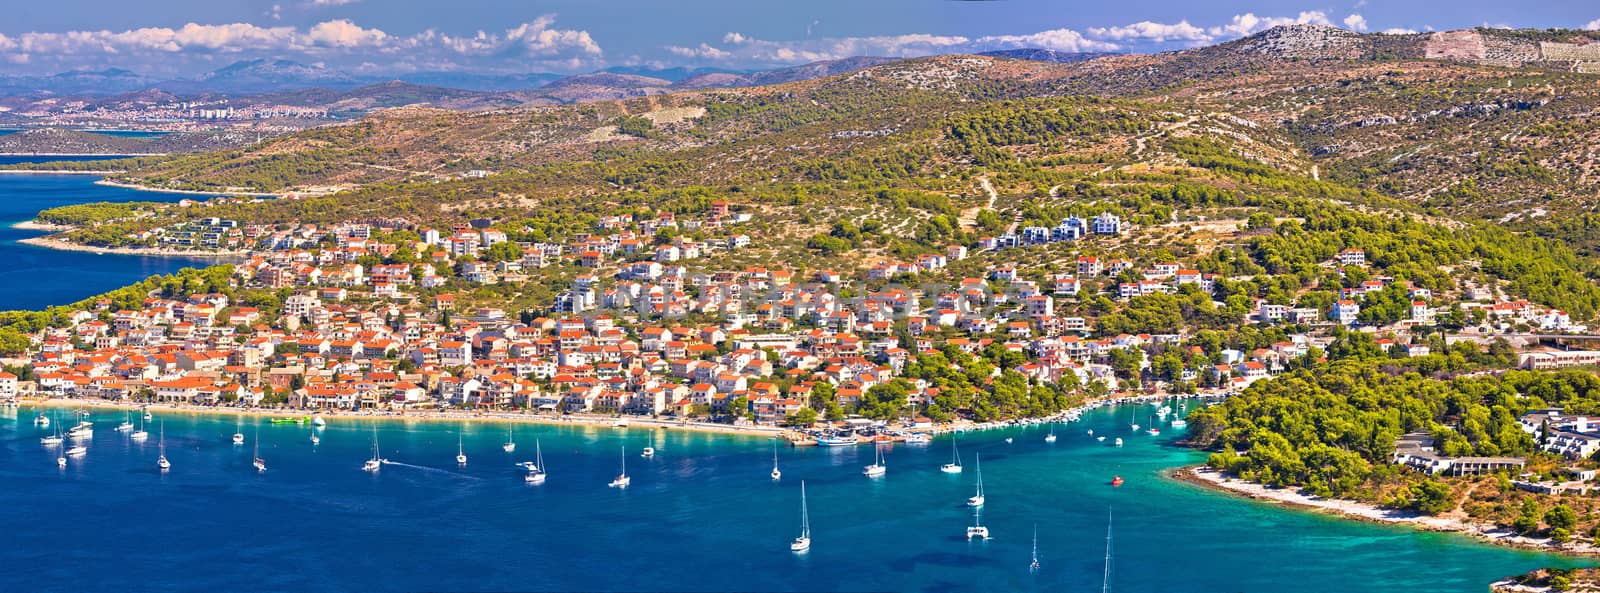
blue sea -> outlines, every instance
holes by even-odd
[[[166,131],[144,130],[115,130],[89,129],[84,131],[118,137],[141,138],[147,138],[165,135],[172,133]],[[20,129],[0,129],[0,136],[20,132]]]
[[[96,185],[97,177],[89,175],[0,174],[0,262],[4,262],[11,289],[0,291],[0,310],[35,309],[70,303],[130,284],[152,275],[171,273],[183,267],[208,265],[208,260],[180,258],[98,254],[55,250],[20,244],[19,240],[49,233],[11,228],[12,224],[29,220],[39,211],[56,206],[99,201],[176,201],[193,195],[142,191]],[[0,164],[46,160],[95,160],[114,157],[0,157]]]
[[[887,476],[868,480],[859,470],[873,458],[872,448],[778,448],[782,480],[769,479],[774,441],[762,438],[631,428],[516,425],[516,454],[502,453],[507,423],[332,419],[313,447],[310,427],[214,415],[162,413],[171,472],[156,470],[157,426],[142,445],[111,429],[123,414],[101,409],[87,455],[58,470],[55,451],[40,446],[32,407],[0,422],[0,531],[8,538],[0,586],[5,591],[615,591],[1099,591],[1106,557],[1108,512],[1113,516],[1111,592],[1482,592],[1491,580],[1570,560],[1480,544],[1464,537],[1352,522],[1221,495],[1163,477],[1168,469],[1201,461],[1202,455],[1127,429],[1127,412],[1093,411],[1082,422],[1058,425],[1059,442],[1046,445],[1042,426],[959,435],[966,473],[951,476],[937,469],[950,457],[950,436],[928,445],[887,447]],[[993,541],[968,543],[964,537],[979,454],[988,501],[982,512]],[[797,556],[786,547],[798,530],[801,479],[806,482],[814,540],[810,553]],[[541,486],[527,486],[512,463],[532,458],[539,440],[551,478]],[[376,475],[360,471],[375,434],[389,463]],[[624,445],[633,487],[618,491],[606,485],[618,470]],[[1087,428],[1128,439],[1128,446],[1115,449],[1084,434]],[[1035,527],[1042,569],[1035,575],[1028,570]],[[256,443],[270,470],[258,476],[250,465]],[[467,467],[454,465],[458,434],[464,436]],[[243,447],[229,444],[235,430],[250,439]],[[643,446],[656,447],[653,460],[638,457]],[[1119,489],[1107,484],[1116,474],[1127,480]]]

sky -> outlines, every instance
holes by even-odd
[[[279,58],[361,74],[585,72],[613,66],[756,69],[861,55],[904,57],[1028,47],[1072,51],[1152,52],[1205,45],[1233,39],[1285,23],[1314,23],[1373,33],[1419,32],[1481,26],[1600,29],[1600,1],[1584,0],[1506,2],[1502,0],[1344,0],[1340,2],[1173,0],[187,0],[11,0],[0,23],[0,74],[48,74],[67,70],[121,68],[152,76],[191,77],[244,59]]]

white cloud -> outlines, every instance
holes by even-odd
[[[364,28],[348,20],[340,19],[324,22],[314,26],[306,33],[306,39],[317,46],[348,48],[381,46],[391,37],[382,30]]]
[[[732,53],[709,45],[704,42],[695,47],[668,46],[664,48],[669,52],[679,57],[715,61],[726,60],[733,57]]]
[[[265,27],[247,23],[206,25],[191,22],[179,28],[149,27],[119,31],[28,32],[13,36],[0,35],[0,60],[17,63],[42,56],[55,65],[104,64],[113,55],[126,62],[145,56],[145,63],[168,68],[180,67],[184,58],[200,65],[219,55],[239,54],[319,60],[327,58],[352,60],[384,53],[396,61],[445,63],[452,56],[477,58],[479,64],[498,59],[507,67],[523,69],[537,65],[562,68],[593,66],[604,51],[587,31],[556,28],[554,15],[546,15],[495,34],[479,31],[472,35],[457,37],[430,30],[407,36],[393,35],[380,29],[364,27],[347,19],[326,20],[304,29],[288,26]],[[154,60],[153,56],[176,56]]]
[[[1141,40],[1162,43],[1172,40],[1200,42],[1209,41],[1213,38],[1204,29],[1194,26],[1186,20],[1171,24],[1143,21],[1122,27],[1095,27],[1088,29],[1089,34],[1095,37],[1120,41]]]
[[[1229,24],[1217,27],[1212,27],[1207,30],[1214,37],[1236,37],[1249,35],[1278,26],[1294,24],[1310,24],[1332,26],[1331,22],[1324,11],[1304,11],[1293,17],[1260,17],[1252,13],[1247,13],[1233,16]]]
[[[1363,15],[1357,14],[1352,14],[1342,20],[1346,28],[1353,31],[1366,31],[1369,25]]]
[[[1401,28],[1389,28],[1381,31],[1382,34],[1391,35],[1398,35],[1415,34],[1419,32],[1415,29]]]
[[[587,31],[554,29],[550,27],[555,23],[555,15],[545,15],[506,31],[505,39],[509,42],[519,46],[531,55],[549,55],[570,50],[592,55],[598,55],[602,53],[600,46],[595,42]]]
[[[1590,22],[1583,26],[1583,30],[1600,30],[1600,19],[1597,19]]]
[[[977,40],[978,46],[1033,47],[1069,52],[1085,52],[1108,51],[1118,49],[1117,44],[1087,39],[1077,31],[1069,29],[1056,29],[1024,35],[985,36]]]

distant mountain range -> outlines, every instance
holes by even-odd
[[[588,95],[633,96],[683,90],[725,87],[759,86],[820,77],[890,62],[892,58],[854,57],[768,70],[743,71],[718,68],[676,68],[612,67],[596,72],[574,75],[547,73],[492,74],[461,72],[421,72],[390,76],[362,75],[281,59],[256,59],[239,61],[196,77],[180,79],[161,79],[122,69],[68,71],[48,76],[0,74],[0,97],[23,98],[64,97],[106,98],[138,92],[147,92],[182,97],[209,95],[236,97],[271,94],[279,97],[316,88],[320,97],[372,86],[417,95],[417,89],[430,88],[485,94],[515,92],[539,102],[565,103]],[[1041,49],[995,51],[986,55],[1041,61],[1070,62],[1091,59],[1104,54],[1055,52]],[[443,93],[460,100],[462,93]],[[396,82],[412,85],[408,88],[394,86]],[[490,103],[512,102],[510,97]],[[373,88],[357,94],[372,95]]]

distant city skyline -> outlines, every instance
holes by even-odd
[[[1415,32],[1473,27],[1600,28],[1600,6],[1578,1],[1511,4],[1481,0],[1453,1],[1448,12],[1422,1],[1273,2],[1269,1],[1086,3],[1051,0],[899,0],[783,2],[736,0],[557,0],[535,1],[473,0],[163,0],[156,6],[112,0],[60,0],[10,7],[0,29],[0,63],[9,74],[46,74],[68,70],[118,68],[155,76],[192,76],[244,59],[278,58],[365,74],[447,71],[479,73],[580,72],[615,66],[656,67],[766,68],[860,55],[902,57],[1028,47],[1068,51],[1151,52],[1223,42],[1285,23],[1314,23],[1365,32]]]

